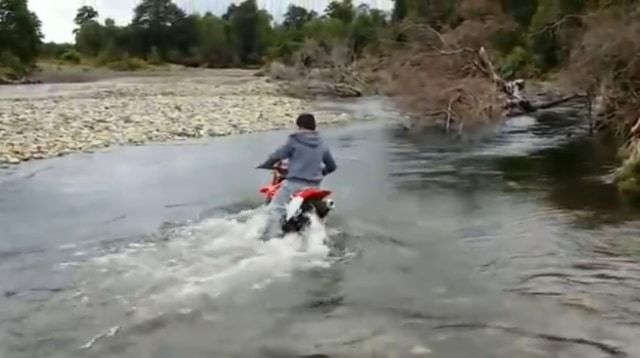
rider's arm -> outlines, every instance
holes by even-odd
[[[288,139],[286,143],[271,154],[265,162],[258,167],[261,168],[270,168],[274,166],[278,162],[282,160],[286,159],[290,157],[293,151],[293,147],[291,143],[291,139]]]
[[[337,165],[329,149],[326,149],[323,156],[323,162],[324,166],[323,171],[323,175],[328,175],[332,173],[337,169]]]

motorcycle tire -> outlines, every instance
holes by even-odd
[[[282,230],[284,233],[299,232],[303,231],[306,227],[310,225],[310,219],[305,215],[300,215],[288,221],[282,220]]]
[[[320,219],[324,219],[327,216],[331,209],[324,200],[311,200],[304,202],[301,208],[303,212],[308,212],[310,211],[315,213]]]

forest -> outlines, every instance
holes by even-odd
[[[408,24],[425,24],[440,32],[449,31],[469,20],[500,22],[501,26],[487,35],[487,44],[499,57],[501,71],[506,74],[539,75],[553,70],[567,61],[570,55],[574,39],[579,36],[589,14],[595,10],[617,7],[622,15],[626,14],[626,8],[634,5],[634,1],[560,0],[396,0],[391,13],[356,4],[351,0],[332,1],[322,15],[291,4],[282,20],[277,24],[271,15],[258,7],[255,0],[247,0],[237,5],[232,4],[224,14],[187,14],[171,0],[144,0],[136,7],[130,25],[118,26],[111,18],[99,22],[100,15],[94,8],[86,6],[79,8],[75,19],[75,44],[41,43],[40,22],[34,13],[29,12],[26,0],[0,0],[0,60],[3,66],[18,69],[19,63],[27,69],[39,58],[57,59],[70,62],[92,60],[101,65],[129,59],[136,59],[150,63],[175,63],[189,66],[228,67],[259,65],[275,60],[287,61],[309,41],[316,41],[326,48],[339,43],[346,45],[353,56],[390,51],[408,39],[402,30]]]

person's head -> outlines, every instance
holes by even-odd
[[[308,113],[304,113],[300,115],[299,115],[296,120],[296,125],[297,125],[299,129],[306,130],[315,131],[316,129],[316,123],[315,118],[312,114]]]

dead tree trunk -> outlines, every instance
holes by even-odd
[[[491,79],[499,91],[506,95],[507,98],[503,108],[507,111],[506,116],[511,117],[525,114],[529,114],[561,105],[572,100],[580,98],[586,98],[585,94],[573,94],[549,101],[534,104],[528,99],[524,93],[525,87],[525,83],[523,79],[518,79],[511,81],[507,81],[497,74],[488,54],[482,46],[478,52],[479,64],[476,66]]]

